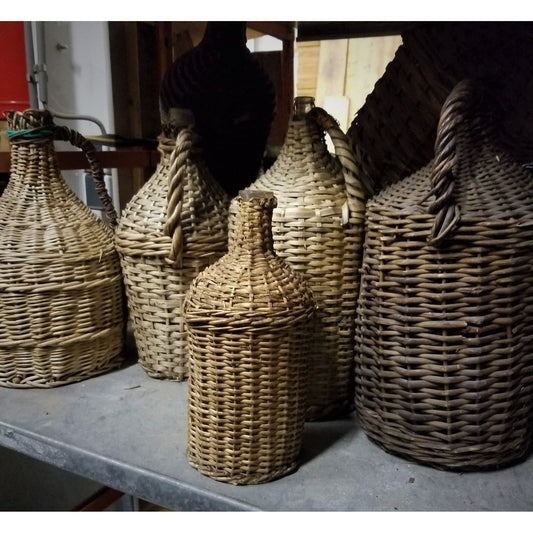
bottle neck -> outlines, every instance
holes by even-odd
[[[315,106],[315,101],[313,97],[303,96],[294,98],[294,119],[299,120],[303,119]]]
[[[224,47],[237,48],[246,48],[246,22],[222,21],[218,21],[216,22],[208,22],[203,39],[204,42],[217,43]]]
[[[272,193],[261,191],[242,191],[237,199],[238,210],[235,227],[235,231],[229,243],[229,252],[241,252],[263,254],[269,251],[273,251],[272,222],[272,214],[277,202],[276,199]]]

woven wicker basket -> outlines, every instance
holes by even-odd
[[[522,458],[530,448],[533,423],[533,184],[531,176],[500,147],[495,109],[487,93],[472,81],[459,82],[443,106],[433,162],[400,182],[390,185],[367,203],[367,228],[356,327],[356,407],[363,427],[368,436],[390,452],[440,468],[459,470],[496,468]]]
[[[278,201],[273,217],[274,248],[277,254],[308,280],[318,305],[314,326],[310,331],[308,420],[325,419],[344,415],[353,408],[353,382],[354,316],[359,283],[360,256],[362,249],[366,191],[354,175],[353,157],[349,143],[333,118],[322,109],[315,107],[311,97],[297,97],[295,101],[295,114],[291,121],[283,147],[275,163],[250,186],[250,190],[260,189],[273,191]],[[328,152],[324,137],[326,130],[334,143],[338,160]],[[235,215],[235,203],[229,209]],[[230,233],[234,218],[230,217]]]
[[[188,461],[199,471],[217,480],[235,484],[253,484],[265,482],[292,472],[296,467],[302,441],[306,403],[307,351],[307,325],[315,309],[312,294],[304,280],[273,252],[271,227],[272,213],[276,199],[269,193],[246,191],[239,196],[236,228],[229,240],[229,251],[219,261],[202,272],[194,281],[186,297],[184,309],[186,315],[190,363],[188,418]]]
[[[430,22],[415,24],[403,33],[401,46],[350,125],[347,135],[351,142],[360,176],[373,181],[377,190],[408,176],[429,163],[433,156],[433,148],[441,107],[456,83],[465,78],[490,76],[497,80],[493,87],[498,93],[498,98],[506,111],[502,126],[505,130],[508,150],[520,161],[531,162],[533,151],[533,76],[531,68],[533,53],[533,35],[530,22]]]
[[[120,364],[125,330],[123,289],[119,258],[114,247],[112,227],[116,226],[116,214],[105,188],[102,170],[94,156],[94,147],[78,133],[56,125],[47,111],[29,110],[23,113],[7,112],[11,138],[11,175],[8,185],[0,199],[0,385],[11,387],[52,387],[84,379],[108,371]],[[87,156],[95,179],[95,184],[111,227],[105,224],[90,211],[67,186],[58,169],[53,143],[54,139],[65,140],[83,149]]]
[[[193,279],[208,265],[212,263],[227,251],[227,216],[229,199],[213,179],[204,164],[199,139],[192,124],[193,118],[189,111],[173,109],[164,124],[159,140],[160,161],[154,174],[132,199],[124,209],[116,234],[116,245],[120,255],[126,289],[128,308],[138,352],[139,363],[150,377],[180,381],[186,379],[188,374],[185,323],[181,308],[185,293]]]

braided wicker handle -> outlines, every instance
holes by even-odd
[[[194,129],[194,117],[190,111],[186,109],[174,108],[170,109],[172,128],[177,131],[175,146],[170,157],[169,180],[168,185],[166,220],[163,233],[171,238],[171,248],[166,261],[173,266],[178,268],[182,265],[182,260],[184,243],[183,232],[181,224],[182,220],[183,196],[185,178],[189,171],[189,165],[193,164],[194,157],[198,151],[198,136]]]
[[[334,117],[333,117],[322,108],[318,107],[314,107],[308,112],[307,116],[316,122],[330,137],[335,148],[335,152],[341,164],[343,169],[347,193],[347,201],[349,210],[353,214],[361,211],[360,207],[373,193],[373,185],[360,177],[352,148],[348,137],[343,133]]]
[[[59,126],[55,125],[53,129],[54,133],[54,139],[68,142],[74,146],[80,148],[84,153],[89,163],[95,189],[104,208],[108,221],[112,228],[116,228],[118,223],[117,216],[112,200],[106,188],[103,169],[100,162],[97,157],[96,153],[96,149],[93,144],[79,133],[65,126]]]
[[[457,127],[464,122],[467,114],[471,112],[477,98],[477,88],[471,80],[463,80],[456,85],[443,105],[438,126],[435,147],[434,165],[430,176],[431,188],[430,195],[434,195],[435,199],[430,205],[428,210],[430,214],[435,214],[435,221],[428,237],[428,242],[437,246],[456,229],[460,223],[461,217],[460,207],[456,203],[454,197],[455,179],[454,170],[457,160]]]

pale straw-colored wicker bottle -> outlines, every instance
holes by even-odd
[[[41,109],[7,113],[11,150],[11,170],[9,182],[0,200],[0,385],[8,387],[52,387],[85,379],[120,366],[125,330],[123,287],[119,258],[113,243],[113,229],[116,224],[116,214],[104,184],[102,168],[95,157],[94,146],[78,133],[67,128],[56,126],[50,113]],[[95,180],[95,186],[104,207],[109,224],[102,222],[69,188],[60,173],[53,144],[54,140],[68,141],[84,151]]]
[[[159,138],[160,160],[154,174],[129,202],[123,212],[116,234],[116,244],[120,255],[126,289],[127,302],[138,354],[138,362],[150,377],[179,381],[185,380],[188,374],[185,323],[181,308],[185,293],[193,279],[207,266],[212,263],[227,251],[227,213],[229,198],[212,177],[204,162],[201,142],[194,126],[194,117],[189,110],[175,108],[162,115],[162,132]]]
[[[302,442],[306,405],[308,324],[315,310],[315,304],[311,291],[303,278],[274,253],[271,229],[272,212],[276,201],[271,193],[247,190],[237,197],[238,212],[227,254],[200,274],[194,281],[186,297],[184,309],[187,326],[190,363],[188,414],[188,461],[204,475],[233,484],[253,484],[265,482],[292,472],[297,466]]]
[[[273,214],[273,237],[275,252],[308,280],[318,305],[318,309],[314,324],[310,330],[308,420],[332,418],[343,415],[352,410],[354,389],[353,361],[355,309],[359,283],[358,269],[362,250],[365,201],[368,192],[358,180],[349,142],[334,119],[322,109],[315,106],[312,97],[296,97],[294,115],[289,125],[285,141],[278,157],[272,166],[248,188],[274,191],[278,202]],[[325,139],[326,131],[335,145],[337,157],[329,153]],[[230,224],[232,225],[236,206],[232,202]]]

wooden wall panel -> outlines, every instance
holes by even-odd
[[[342,129],[347,130],[356,113],[364,103],[367,96],[373,89],[375,83],[383,74],[387,65],[393,58],[398,47],[402,43],[400,35],[387,36],[296,42],[297,66],[296,94],[300,96],[314,96],[316,105],[323,107],[338,120]]]
[[[345,93],[350,99],[350,109],[349,113],[352,119],[364,103],[368,94],[372,92],[375,84],[384,74],[387,64],[392,60],[397,49],[401,42],[401,36],[385,36],[383,37],[371,37],[350,39],[348,48]]]
[[[317,88],[320,47],[320,41],[308,41],[304,42],[298,42],[295,49],[297,70],[297,77],[296,96],[310,96],[315,97]]]

